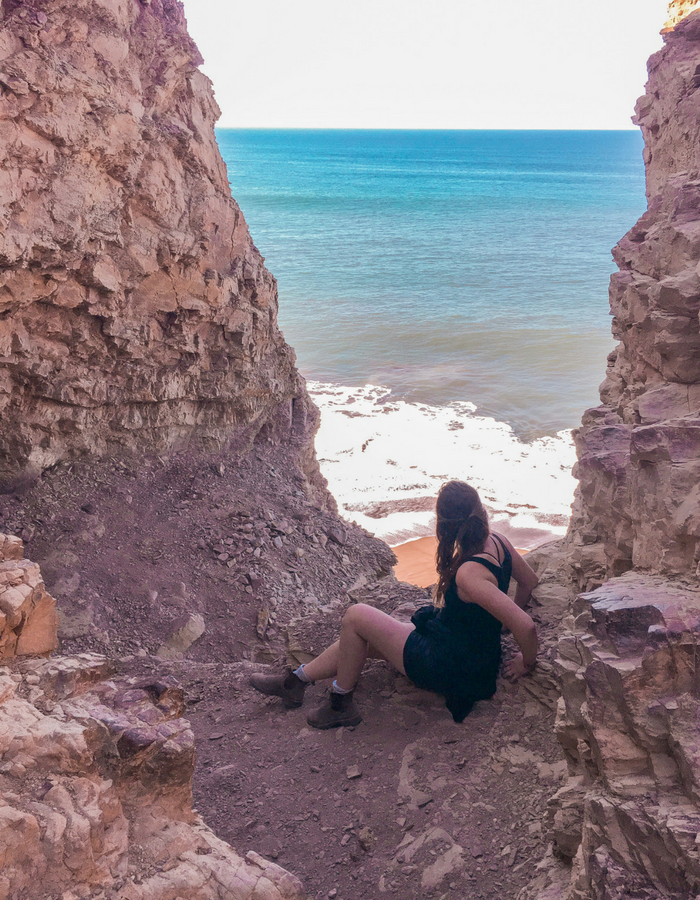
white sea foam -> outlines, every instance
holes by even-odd
[[[566,532],[575,483],[570,471],[576,458],[570,430],[526,444],[521,442],[507,424],[476,414],[476,406],[465,401],[438,407],[392,399],[389,389],[370,385],[358,388],[310,382],[309,389],[322,414],[316,446],[321,468],[344,516],[392,544],[435,532],[432,505],[440,485],[451,478],[467,481],[477,488],[497,529],[505,531],[518,546],[528,548]]]

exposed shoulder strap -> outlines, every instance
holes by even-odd
[[[465,562],[475,562],[485,567],[498,579],[502,566],[501,564],[484,558],[480,556],[473,556],[465,560]]]
[[[499,560],[499,564],[503,564],[507,558],[511,556],[510,552],[507,546],[501,537],[495,533],[491,532],[491,536],[496,540],[503,550],[504,554],[503,561]]]

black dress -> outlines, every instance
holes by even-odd
[[[462,722],[476,701],[490,698],[496,692],[496,682],[501,660],[501,622],[479,605],[462,601],[459,597],[454,579],[445,594],[445,606],[437,610],[433,605],[423,607],[414,614],[412,621],[416,628],[409,636],[404,647],[403,661],[406,674],[419,688],[439,693],[446,697],[446,705],[456,722]],[[485,566],[497,579],[499,589],[506,594],[512,573],[512,555],[498,535],[493,535],[505,552],[501,564],[476,556],[467,559]]]

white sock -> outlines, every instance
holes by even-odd
[[[293,673],[302,683],[306,684],[310,684],[312,683],[306,674],[304,670],[304,666],[302,663]]]
[[[352,692],[353,689],[347,690],[343,689],[339,687],[335,679],[332,684],[332,691],[340,695],[344,695]]]

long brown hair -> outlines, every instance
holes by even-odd
[[[488,517],[476,490],[466,483],[454,480],[443,485],[438,494],[436,506],[437,523],[436,532],[438,543],[436,555],[436,565],[438,581],[434,590],[434,601],[436,606],[443,606],[446,592],[463,562],[470,557],[483,552],[489,532]]]

